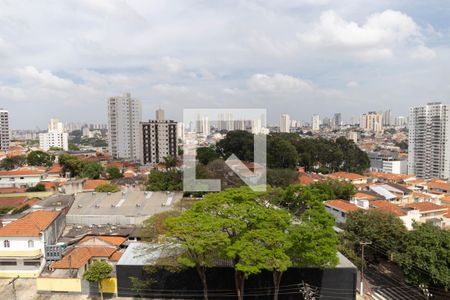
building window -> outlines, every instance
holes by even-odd
[[[32,240],[28,240],[28,248],[33,248],[34,246],[34,241]]]
[[[9,248],[10,246],[10,241],[8,240],[4,240],[4,242],[3,243],[5,248]]]

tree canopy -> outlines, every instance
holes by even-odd
[[[101,164],[94,162],[88,162],[90,163],[86,163],[82,164],[82,169],[80,175],[82,178],[99,179],[104,169],[103,168]]]
[[[147,189],[149,191],[178,191],[182,190],[182,175],[181,171],[174,169],[164,171],[152,170],[148,176]]]
[[[31,151],[27,156],[27,164],[33,166],[48,166],[48,167],[52,165],[55,159],[55,157],[45,152],[41,151],[37,150],[39,151]]]
[[[102,185],[98,185],[95,189],[96,192],[109,192],[113,193],[121,191],[120,190],[119,186],[118,186],[114,184],[100,184]]]
[[[83,277],[86,280],[90,282],[94,282],[98,283],[101,297],[101,299],[103,299],[103,295],[101,281],[110,277],[110,275],[113,270],[112,266],[108,263],[104,261],[97,260],[92,263],[88,269],[84,272]]]

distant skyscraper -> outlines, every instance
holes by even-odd
[[[204,116],[198,115],[197,117],[197,121],[196,132],[205,136],[211,135],[210,134],[210,129],[211,129],[209,120],[208,116]]]
[[[156,110],[156,120],[159,121],[165,120],[165,114],[164,110],[159,108],[159,109]]]
[[[148,122],[141,122],[142,130],[142,141],[141,162],[144,164],[151,164],[163,162],[165,157],[171,156],[173,157],[177,157],[177,123],[172,120],[156,119],[158,120],[151,120]],[[156,118],[161,118],[161,110],[156,110]]]
[[[392,118],[391,111],[389,110],[387,110],[383,112],[383,116],[382,121],[383,126],[391,126],[392,124]]]
[[[114,158],[122,158],[136,161],[140,159],[140,124],[142,116],[141,105],[140,100],[132,99],[129,93],[127,93],[122,96],[112,97],[108,99],[108,122],[109,146],[111,154]]]
[[[424,106],[411,107],[409,115],[409,136],[408,159],[408,173],[424,179],[435,178],[450,179],[450,106],[435,101]]]
[[[395,118],[395,120],[394,125],[398,127],[405,127],[407,124],[407,118],[402,116],[399,116]]]
[[[5,150],[9,148],[10,144],[10,140],[9,121],[9,114],[7,110],[1,109],[0,110],[0,150]]]
[[[280,132],[289,133],[290,131],[290,116],[287,114],[283,114],[281,115],[280,124]]]
[[[184,123],[180,122],[178,122],[177,125],[177,139],[183,141],[185,140],[185,127]]]
[[[338,127],[342,125],[342,118],[341,113],[335,113],[333,118],[332,127]]]
[[[318,115],[313,115],[312,120],[312,130],[315,131],[319,131],[320,129],[320,116]]]
[[[367,131],[371,131],[377,133],[382,133],[383,131],[383,116],[381,113],[373,112],[370,112],[363,114],[361,120],[360,127]]]
[[[43,151],[47,151],[51,148],[60,148],[66,151],[68,150],[68,133],[65,132],[63,123],[55,118],[50,120],[48,127],[48,133],[39,133],[39,141],[40,147]]]

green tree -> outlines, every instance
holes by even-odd
[[[108,192],[112,193],[119,192],[120,190],[120,189],[117,185],[113,184],[100,184],[102,185],[98,185],[95,189],[96,192]]]
[[[83,164],[82,170],[80,174],[81,178],[99,179],[103,171],[103,168],[101,164],[93,162],[89,163],[87,163]]]
[[[63,151],[65,150],[61,147],[53,146],[49,148],[49,151]]]
[[[104,261],[98,261],[98,260],[93,263],[90,266],[85,272],[82,277],[87,281],[97,283],[98,285],[101,298],[103,300],[103,294],[101,281],[110,277],[110,275],[113,269],[111,265],[108,263]]]
[[[80,149],[77,145],[73,143],[69,143],[68,149],[71,151],[79,151]]]
[[[176,167],[177,163],[177,158],[174,156],[168,155],[170,156],[165,156],[164,159],[163,163],[166,169],[171,169]]]
[[[298,158],[298,154],[295,147],[287,140],[279,136],[269,136],[268,140],[267,151],[267,163],[270,168],[294,168],[297,166]]]
[[[167,219],[166,224],[168,231],[168,236],[175,239],[179,243],[185,251],[178,258],[178,262],[182,265],[188,267],[192,267],[196,269],[203,286],[203,299],[208,300],[208,288],[206,274],[207,268],[212,267],[214,262],[218,257],[218,252],[229,245],[228,234],[222,230],[224,220],[215,217],[209,213],[188,210],[180,216]]]
[[[406,232],[403,247],[394,254],[394,261],[399,263],[405,276],[410,283],[417,284],[424,284],[427,286],[433,286],[442,287],[447,291],[450,287],[450,232],[439,228],[430,224],[416,224],[413,230]]]
[[[182,175],[181,171],[174,169],[169,170],[165,171],[152,170],[148,176],[147,189],[149,191],[178,191],[182,190]]]
[[[379,210],[357,210],[348,214],[346,218],[346,222],[344,226],[344,236],[347,241],[349,241],[355,252],[359,253],[359,243],[370,241],[375,245],[389,250],[388,253],[375,252],[368,249],[367,253],[368,259],[375,258],[386,255],[390,256],[391,254],[399,251],[402,249],[407,230],[402,221],[395,214]]]
[[[196,155],[198,160],[201,164],[206,165],[210,162],[212,161],[220,158],[219,154],[216,151],[213,147],[200,147],[195,151],[197,151]]]
[[[107,168],[106,172],[109,180],[118,179],[118,178],[122,178],[123,176],[118,167],[114,166],[110,166],[112,167]]]
[[[171,217],[176,217],[180,215],[180,211],[172,210],[155,214],[143,222],[143,225],[140,231],[141,240],[153,242],[157,242],[160,235],[166,234],[168,230],[166,224],[166,220]]]
[[[36,186],[28,188],[26,191],[29,192],[37,192],[46,191],[46,189],[44,185],[42,184],[37,184]]]
[[[0,161],[0,167],[1,169],[10,170],[23,166],[26,162],[26,157],[24,156],[15,156],[11,157],[7,157]]]
[[[292,184],[298,183],[298,175],[297,171],[290,169],[267,169],[267,184],[268,184],[273,187],[286,187]]]
[[[216,148],[220,156],[226,160],[231,154],[235,154],[238,158],[244,161],[253,161],[254,157],[254,138],[253,134],[246,131],[236,130],[227,133],[226,137],[217,143]]]
[[[83,167],[83,163],[78,157],[67,154],[62,154],[59,158],[59,164],[62,166],[64,173],[70,173],[70,176],[73,177],[79,176],[82,171]]]
[[[35,166],[50,166],[53,164],[55,157],[45,152],[41,151],[37,150],[39,151],[31,151],[27,156],[27,161],[28,165]]]

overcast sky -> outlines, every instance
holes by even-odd
[[[269,121],[278,121],[280,113],[289,113],[293,119],[310,120],[312,114],[328,115],[341,111],[345,121],[365,111],[391,109],[395,115],[406,115],[410,106],[434,100],[450,103],[450,2],[434,0],[369,0],[313,0],[195,1],[181,0],[143,1],[85,0],[67,1],[63,0],[43,1],[0,0],[0,107],[10,110],[11,129],[45,127],[50,117],[59,117],[62,121],[106,122],[106,97],[129,92],[143,102],[144,119],[150,118],[157,107],[165,108],[167,117],[181,119],[183,108],[267,108]]]

